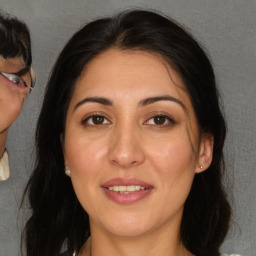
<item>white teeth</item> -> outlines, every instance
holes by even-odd
[[[135,192],[135,191],[144,190],[145,188],[141,186],[137,185],[131,185],[129,186],[114,186],[108,187],[109,190],[122,193]]]

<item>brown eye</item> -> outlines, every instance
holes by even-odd
[[[174,120],[168,116],[164,115],[156,115],[152,117],[146,121],[147,126],[148,125],[155,126],[165,127],[169,125],[177,123]]]
[[[94,116],[90,116],[83,121],[83,124],[87,124],[91,126],[96,126],[108,124],[111,123],[108,120],[108,119],[101,115],[92,115]]]
[[[104,119],[106,119],[102,116],[95,116],[93,117],[92,118],[92,123],[96,125],[99,125],[104,123]]]
[[[154,119],[154,123],[157,125],[161,125],[165,124],[166,120],[166,117],[162,116],[157,116],[152,119]]]

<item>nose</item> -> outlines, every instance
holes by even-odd
[[[128,129],[124,127],[122,127],[122,128],[114,130],[110,144],[108,156],[110,163],[117,166],[124,168],[129,168],[137,166],[144,162],[145,158],[142,141],[138,133],[138,130],[136,133],[136,129]]]

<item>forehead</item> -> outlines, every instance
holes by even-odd
[[[15,73],[26,67],[25,63],[22,57],[9,58],[7,59],[3,58],[0,54],[0,71],[1,71],[9,73]]]
[[[136,94],[138,92],[146,89],[146,93],[161,94],[168,92],[168,91],[173,94],[181,94],[186,97],[188,96],[184,85],[181,78],[169,64],[159,55],[154,53],[142,51],[130,50],[110,49],[100,54],[89,63],[83,71],[77,82],[74,96],[82,95],[82,93],[93,94],[97,92],[106,94],[109,93],[111,97],[114,97],[114,92],[124,92]]]

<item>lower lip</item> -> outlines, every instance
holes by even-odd
[[[141,200],[149,195],[152,191],[151,187],[150,189],[141,190],[127,193],[121,193],[110,190],[106,188],[103,188],[104,192],[106,193],[107,197],[116,203],[126,205],[132,204],[136,202]]]

